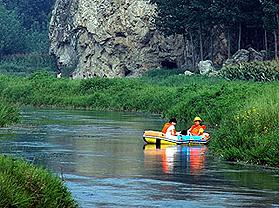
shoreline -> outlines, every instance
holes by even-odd
[[[60,178],[44,168],[38,167],[22,159],[9,156],[1,155],[0,156],[0,163],[1,167],[0,174],[1,179],[0,182],[0,196],[1,194],[0,203],[0,207],[12,207],[16,204],[22,207],[62,207],[77,208],[78,206],[68,189],[64,183]]]

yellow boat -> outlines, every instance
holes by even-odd
[[[150,131],[145,131],[143,135],[143,139],[146,144],[166,145],[175,144],[179,144],[177,145],[184,144],[206,144],[209,142],[210,138],[211,137],[205,138],[202,136],[193,136],[179,135],[175,137],[172,139],[166,138],[164,133],[157,131],[152,131],[148,130]]]

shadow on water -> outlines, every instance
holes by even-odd
[[[144,130],[149,129],[157,130],[162,127],[163,121],[156,116],[132,113],[100,112],[69,110],[48,110],[26,109],[22,112],[23,120],[21,125],[5,129],[0,129],[0,151],[5,154],[21,157],[51,170],[59,176],[64,178],[68,187],[82,207],[209,207],[279,207],[279,173],[241,166],[231,165],[215,159],[207,146],[164,146],[158,147],[150,145],[143,146],[142,134]]]

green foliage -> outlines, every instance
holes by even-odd
[[[214,146],[215,151],[229,160],[242,160],[262,164],[266,164],[274,166],[278,166],[277,160],[272,155],[278,154],[278,141],[272,138],[279,133],[275,128],[279,120],[278,115],[278,91],[279,83],[275,81],[271,83],[235,81],[228,81],[224,79],[216,78],[209,78],[198,76],[188,77],[180,75],[163,76],[154,71],[150,73],[151,77],[146,75],[140,78],[97,78],[82,80],[56,79],[54,75],[49,74],[46,72],[38,72],[27,78],[19,77],[0,76],[0,96],[13,103],[26,104],[30,104],[36,106],[51,106],[73,108],[80,108],[121,111],[135,111],[155,113],[159,114],[165,117],[171,117],[175,116],[181,121],[187,124],[184,129],[189,128],[192,123],[192,119],[196,116],[201,116],[204,120],[209,129],[215,128],[219,129],[213,134],[212,146]],[[265,126],[275,129],[275,131],[269,131],[264,134]],[[245,123],[246,116],[251,116],[251,121]],[[268,118],[272,118],[273,124],[268,126]],[[260,114],[254,114],[254,106]],[[264,159],[261,158],[260,153],[265,155]],[[164,74],[174,73],[165,71]],[[235,120],[238,116],[240,120]],[[269,142],[274,140],[274,144]]]
[[[211,14],[213,14],[212,16],[212,20],[214,23],[216,22],[224,24],[228,27],[236,26],[235,25],[238,20],[239,22],[241,12],[239,7],[238,0],[233,0],[229,1],[223,0],[215,0],[217,1],[213,1],[211,6],[210,9]]]
[[[279,132],[278,128],[279,114],[279,104],[278,102],[279,98],[278,83],[260,86],[263,88],[261,93],[249,99],[245,106],[239,110],[235,110],[233,115],[228,116],[222,121],[221,126],[214,134],[214,140],[212,140],[211,146],[221,155],[227,160],[238,161],[244,161],[244,162],[262,165],[279,166],[279,138],[278,136]]]
[[[279,30],[279,26],[278,24],[279,18],[278,20],[279,7],[279,3],[273,0],[263,0],[263,12],[264,14],[262,18],[263,19],[264,27],[267,31],[270,31]]]
[[[225,78],[229,79],[230,80],[243,80],[264,81],[262,82],[270,81],[279,80],[279,62],[277,61],[267,61],[263,62],[256,62],[242,63],[226,65],[221,69],[221,75]]]
[[[0,3],[0,53],[0,57],[4,55],[5,54],[11,54],[20,52],[24,52],[26,44],[25,39],[25,30],[18,19],[18,17],[15,12],[10,11],[6,10],[6,8]]]
[[[202,24],[208,23],[210,19],[210,14],[211,12],[207,9],[211,6],[211,1],[205,0],[191,0],[193,1],[185,0],[174,0],[170,1],[164,0],[151,0],[158,5],[159,16],[157,19],[157,24],[160,29],[167,35],[178,34],[184,34],[188,31],[192,31],[196,30],[199,25]]]
[[[30,53],[43,54],[48,54],[49,50],[50,42],[49,44],[48,30],[40,31],[35,31],[31,30],[27,32],[26,39],[27,43],[26,50]],[[44,55],[46,56],[48,55]]]
[[[209,86],[207,85],[203,88],[191,89],[192,88],[185,89],[182,88],[184,96],[182,97],[180,102],[179,102],[173,107],[169,113],[169,115],[177,113],[175,114],[180,120],[184,120],[185,122],[190,121],[197,115],[200,116],[210,124],[213,125],[219,125],[222,120],[227,112],[231,112],[236,109],[243,105],[243,100],[249,96],[253,93],[253,86],[248,86],[242,83],[239,85],[232,85],[229,83],[224,83],[223,85],[217,84],[213,86]]]
[[[150,70],[146,72],[143,76],[144,77],[148,78],[149,80],[152,79],[156,80],[159,79],[167,78],[173,75],[176,75],[183,74],[184,71],[183,71],[179,69],[171,69],[173,70],[165,69],[152,69],[154,70]]]
[[[19,14],[19,18],[23,24],[26,29],[34,29],[38,31],[41,31],[47,29],[48,18],[55,0],[1,0],[8,10],[13,10]]]
[[[36,53],[30,54],[20,54],[4,56],[0,59],[0,73],[5,74],[7,74],[28,75],[38,70],[43,70],[51,72],[52,70],[52,73],[55,69],[54,61],[52,59],[49,55],[38,54]]]
[[[9,103],[8,103],[2,99],[0,99],[0,127],[1,127],[15,123],[17,123],[19,120],[19,110],[18,108],[14,106]]]
[[[17,160],[4,156],[0,156],[0,207],[22,207],[43,208],[52,207],[69,208],[73,208],[78,207],[75,201],[73,200],[71,195],[61,180],[45,170],[41,168],[37,168],[31,165],[26,162],[21,160]]]
[[[54,1],[52,0],[0,0],[0,17],[1,15],[0,24],[0,56],[12,54],[23,53],[23,52],[30,53],[36,53],[47,54],[49,49],[48,28],[48,24],[51,11]]]

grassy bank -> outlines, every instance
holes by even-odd
[[[201,116],[208,126],[216,128],[211,145],[224,159],[279,166],[278,155],[279,151],[277,147],[279,140],[276,126],[278,119],[278,93],[279,85],[278,81],[266,83],[241,81],[228,81],[224,79],[200,77],[201,76],[187,77],[168,71],[153,71],[140,78],[117,78],[113,79],[101,78],[86,80],[80,80],[58,79],[46,73],[37,73],[29,77],[22,77],[0,76],[0,85],[1,97],[12,102],[37,106],[51,106],[73,108],[86,108],[102,110],[131,111],[138,111],[158,113],[166,117],[175,116],[179,119],[186,122],[188,128],[194,116]],[[248,114],[252,118],[246,120]],[[263,151],[265,155],[260,155]]]
[[[9,157],[0,156],[0,207],[28,207],[32,208],[41,207],[77,207],[70,194],[60,179],[54,176],[45,170],[33,166],[21,160],[15,160]],[[1,98],[0,105],[0,127],[6,126],[15,123],[19,122],[19,109]]]
[[[271,166],[278,167],[279,165],[279,130],[278,126],[279,116],[279,84],[275,85],[267,85],[266,88],[261,95],[250,97],[246,105],[239,109],[235,110],[233,114],[227,116],[225,120],[223,120],[219,129],[214,133],[218,139],[213,142],[213,146],[216,151],[226,159],[232,161],[239,161],[261,165],[265,165],[267,164]]]
[[[17,123],[19,120],[19,109],[15,106],[11,105],[13,104],[8,103],[2,99],[0,99],[0,127],[1,127],[15,123]]]
[[[61,180],[45,170],[40,168],[37,168],[23,161],[19,160],[15,160],[8,157],[0,156],[0,207],[25,207],[36,208],[51,207],[72,208],[77,207],[76,203],[72,199],[71,195]]]

